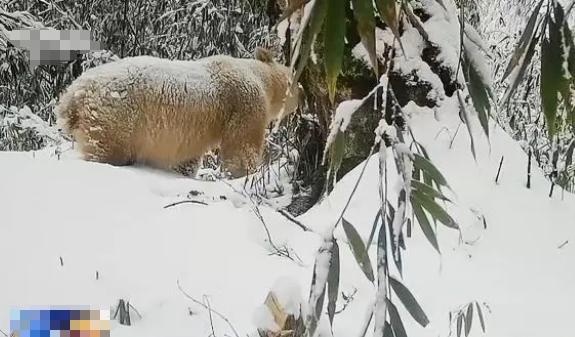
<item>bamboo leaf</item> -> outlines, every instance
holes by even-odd
[[[361,41],[368,54],[376,76],[378,77],[378,66],[376,52],[375,29],[376,28],[374,10],[371,0],[352,0],[353,9],[357,24],[357,30],[361,38]]]
[[[413,196],[411,199],[412,208],[414,212],[416,218],[424,234],[428,240],[438,253],[440,253],[439,247],[435,233],[424,211],[417,201],[414,201]]]
[[[308,21],[299,29],[302,29],[301,38],[294,51],[294,55],[297,55],[297,65],[293,80],[294,85],[296,85],[309,58],[315,38],[321,29],[327,12],[328,2],[330,0],[315,0],[312,6]]]
[[[458,316],[457,321],[457,337],[461,337],[462,327],[463,323],[464,315],[460,313]]]
[[[372,282],[374,282],[374,275],[372,266],[370,261],[369,256],[363,241],[353,225],[343,218],[342,219],[342,223],[344,231],[351,247],[352,252],[358,264],[364,273],[367,278]]]
[[[439,170],[435,166],[431,161],[417,154],[414,154],[414,166],[419,169],[420,169],[432,179],[437,185],[449,187],[446,180]]]
[[[473,319],[473,303],[470,303],[468,306],[466,315],[465,316],[465,335],[466,337],[470,335],[469,334],[471,330]]]
[[[398,337],[407,337],[407,335],[402,321],[398,311],[395,305],[388,299],[386,299],[387,303],[388,311],[390,318],[391,325],[395,336]]]
[[[484,318],[481,307],[480,307],[479,303],[475,302],[476,306],[480,323],[482,330],[485,334],[485,325]]]
[[[384,325],[383,333],[383,337],[394,337],[394,336],[391,325],[386,321]]]
[[[414,179],[412,180],[411,181],[411,186],[413,191],[418,191],[427,195],[433,198],[435,198],[446,201],[450,201],[450,199],[448,198],[439,191],[428,185],[420,181]]]
[[[345,19],[345,10],[346,0],[330,0],[325,21],[324,36],[324,52],[326,77],[330,102],[334,102],[337,80],[341,70],[344,52],[346,28]]]
[[[399,30],[399,23],[398,8],[396,0],[376,0],[375,2],[379,14],[381,18],[387,25],[391,30],[394,35],[398,41],[402,50],[403,50],[403,46],[401,40],[401,36]]]
[[[414,193],[413,196],[415,201],[420,205],[436,220],[442,223],[446,226],[453,229],[458,229],[459,227],[453,218],[438,204],[431,198],[424,194],[420,193]]]
[[[457,90],[457,95],[460,107],[460,117],[461,115],[463,121],[467,128],[468,132],[470,136],[470,144],[472,153],[475,160],[477,160],[473,133],[471,128],[469,114],[466,108],[466,104],[461,96],[461,94],[460,90]]]
[[[573,139],[570,145],[567,150],[566,155],[565,163],[565,167],[569,167],[572,164],[573,160],[573,156],[575,148],[575,139]]]
[[[555,136],[558,119],[559,95],[565,82],[563,72],[564,56],[562,50],[562,18],[557,18],[562,16],[562,12],[559,5],[555,4],[555,18],[549,20],[548,29],[549,37],[544,37],[542,42],[541,53],[541,79],[540,85],[542,105],[544,114],[546,120],[548,133],[550,137]]]
[[[529,46],[534,37],[535,33],[536,23],[539,16],[539,13],[544,0],[540,0],[540,1],[531,15],[529,19],[526,27],[519,41],[518,45],[513,54],[507,66],[504,74],[502,80],[505,80],[510,74],[519,64],[520,60],[525,56]]]
[[[501,105],[505,106],[521,82],[529,65],[530,64],[534,54],[536,45],[539,43],[540,35],[531,40],[524,58],[523,58],[516,76],[514,77],[513,81],[506,91],[503,97]]]
[[[330,321],[330,325],[333,326],[333,321],[335,314],[336,304],[339,291],[340,271],[339,247],[335,239],[333,239],[332,255],[331,258],[329,271],[328,276],[328,304],[327,308],[328,312],[328,316]]]
[[[391,286],[407,310],[416,321],[423,327],[427,326],[429,324],[429,320],[417,301],[410,291],[401,282],[394,278],[390,276],[389,281]]]
[[[338,130],[335,138],[333,142],[330,147],[330,168],[333,172],[337,172],[339,169],[343,160],[345,153],[345,133]]]
[[[465,62],[463,62],[464,69],[464,73],[468,87],[469,93],[472,99],[473,106],[477,112],[480,123],[487,137],[489,137],[489,127],[488,123],[490,115],[491,107],[490,97],[493,96],[491,92],[490,85],[481,73],[479,69],[480,65],[476,63],[477,57],[471,56],[468,48],[464,48],[465,56]]]

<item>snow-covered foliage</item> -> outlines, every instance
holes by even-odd
[[[526,70],[524,79],[519,85],[515,93],[509,100],[509,104],[499,110],[496,117],[498,122],[521,144],[525,152],[532,154],[534,163],[541,167],[550,179],[570,191],[575,191],[575,166],[566,166],[566,155],[575,144],[575,130],[568,127],[557,135],[557,140],[551,141],[545,128],[545,120],[542,109],[540,91],[541,52],[540,48],[535,48],[533,60]],[[491,52],[492,74],[495,93],[501,100],[519,71],[512,73],[506,81],[502,80],[507,66],[532,13],[537,7],[539,0],[509,0],[511,1],[478,2],[481,16],[480,30]],[[572,12],[569,18],[572,28],[575,21],[575,17]],[[566,6],[572,3],[568,1],[559,1]],[[546,11],[544,6],[540,12]]]

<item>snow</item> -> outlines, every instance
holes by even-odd
[[[7,318],[12,307],[44,305],[90,305],[100,309],[114,307],[120,299],[129,300],[142,316],[133,313],[133,326],[112,324],[113,336],[209,336],[214,328],[215,336],[257,335],[256,327],[274,325],[261,306],[272,289],[288,312],[297,312],[300,304],[307,301],[316,254],[324,241],[322,234],[330,231],[346,202],[364,164],[358,166],[336,185],[332,194],[321,203],[297,219],[316,232],[305,232],[269,206],[259,205],[258,209],[276,247],[289,246],[292,258],[276,255],[252,202],[242,195],[243,180],[225,182],[192,180],[141,167],[119,167],[82,161],[73,150],[63,151],[60,161],[53,147],[37,152],[0,152],[0,238],[0,263],[4,270],[0,292],[0,317]],[[437,225],[441,256],[436,253],[415,223],[403,255],[403,283],[410,288],[432,322],[425,329],[418,326],[394,297],[409,336],[447,336],[449,332],[449,312],[471,301],[485,302],[491,310],[484,312],[488,337],[567,336],[571,334],[572,301],[575,297],[575,245],[575,196],[557,191],[552,198],[547,197],[549,185],[538,168],[532,167],[532,189],[525,188],[527,157],[518,144],[494,124],[490,124],[490,149],[480,131],[476,131],[477,163],[469,150],[469,134],[455,131],[460,122],[456,110],[434,111],[408,104],[409,125],[455,191],[447,196],[455,202],[447,208],[462,228],[460,232]],[[340,225],[334,234],[340,243],[341,277],[339,289],[348,295],[358,290],[345,310],[334,318],[333,337],[358,336],[364,326],[373,310],[376,288],[364,276],[351,253]],[[366,240],[379,207],[379,158],[374,154],[344,216]],[[329,323],[324,315],[317,330],[321,336],[330,336]],[[226,317],[233,327],[192,300],[190,296]],[[395,168],[388,166],[390,187],[400,182]],[[188,199],[188,195],[207,204],[187,203],[164,208],[168,204]],[[501,157],[505,158],[498,184],[494,180]],[[376,242],[369,248],[372,265],[376,260]],[[470,336],[482,336],[476,320]],[[0,330],[7,332],[9,320],[0,320]],[[397,189],[389,189],[390,200],[397,200]],[[456,109],[458,102],[446,102],[445,106]],[[335,310],[343,307],[341,293]],[[389,158],[383,164],[395,165]]]

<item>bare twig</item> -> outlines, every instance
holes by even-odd
[[[163,207],[164,209],[172,207],[178,205],[186,203],[191,203],[205,205],[209,205],[206,203],[201,201],[193,200],[182,200],[184,201],[175,202],[167,205]]]
[[[495,181],[496,185],[498,182],[498,180],[500,176],[500,173],[502,166],[504,158],[504,156],[502,156],[500,162],[498,170]]]
[[[298,220],[286,210],[284,209],[275,210],[282,215],[291,222],[292,222],[302,229],[304,231],[309,232],[313,232],[313,230],[308,227]]]
[[[233,332],[236,337],[240,337],[239,333],[237,331],[234,327],[233,325],[227,317],[203,303],[194,298],[186,292],[183,289],[180,284],[179,279],[177,282],[178,289],[182,292],[182,294],[195,303],[201,306],[210,312],[214,314],[227,323],[230,328]]]

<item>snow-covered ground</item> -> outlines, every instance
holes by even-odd
[[[255,327],[269,321],[262,306],[268,292],[274,288],[282,300],[297,306],[299,299],[307,299],[315,254],[321,242],[319,234],[304,231],[268,206],[259,206],[267,227],[258,219],[250,201],[231,188],[241,189],[241,182],[212,182],[187,179],[139,167],[118,167],[81,161],[69,150],[58,160],[53,148],[34,153],[0,153],[0,265],[4,268],[0,278],[0,331],[9,331],[9,312],[12,307],[64,304],[110,308],[120,299],[129,300],[142,317],[132,313],[132,326],[112,325],[112,336],[210,336],[237,336],[228,323],[187,297],[202,301],[226,317],[239,336],[255,336]],[[418,327],[398,303],[409,336],[449,336],[449,312],[472,301],[484,302],[491,309],[484,311],[488,337],[572,336],[572,303],[575,299],[575,196],[556,190],[552,198],[547,197],[549,186],[537,167],[533,167],[531,190],[526,188],[527,155],[499,128],[492,125],[490,150],[485,141],[478,142],[478,162],[472,158],[466,128],[462,125],[450,147],[459,120],[455,114],[434,116],[429,110],[410,107],[414,132],[453,187],[455,206],[448,208],[461,225],[462,233],[439,226],[438,233],[442,254],[438,256],[415,224],[404,255],[404,283],[412,290],[432,322],[426,329]],[[357,289],[354,299],[335,320],[335,337],[357,336],[375,292],[374,286],[364,277],[345,244],[341,243],[342,272],[340,290],[348,294]],[[373,157],[345,216],[366,239],[379,206],[377,157]],[[297,219],[318,232],[336,220],[359,175],[359,166],[340,182],[330,197]],[[271,255],[266,227],[276,247],[288,247],[291,257]],[[201,192],[193,198],[208,204],[186,203],[164,208],[168,204],[186,199],[190,191]],[[470,336],[483,335],[476,319]],[[494,181],[501,157],[505,156],[497,185]],[[343,231],[337,230],[337,238],[344,240]],[[344,305],[340,297],[337,310]],[[487,229],[479,216],[484,215]]]

